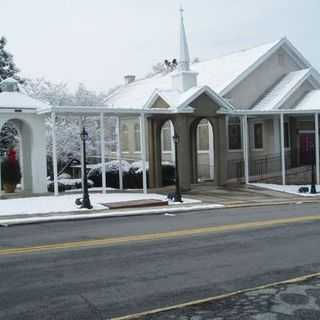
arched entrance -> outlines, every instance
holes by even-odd
[[[31,155],[31,151],[30,147],[32,143],[32,131],[29,125],[25,121],[18,119],[8,119],[0,128],[0,147],[2,158],[6,154],[9,148],[13,147],[17,152],[17,158],[20,164],[22,177],[20,185],[18,189],[20,191],[32,191],[32,174]]]
[[[174,184],[175,180],[175,156],[174,143],[172,138],[174,134],[174,126],[171,120],[166,120],[162,125],[160,130],[161,144],[161,166],[162,186],[170,185]]]
[[[209,120],[205,118],[201,118],[196,120],[191,127],[191,141],[192,145],[193,177],[193,183],[198,183],[204,181],[211,181],[215,180],[215,160],[214,131],[213,126]]]

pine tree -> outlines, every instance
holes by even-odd
[[[6,38],[2,36],[0,39],[0,81],[1,81],[10,77],[14,78],[15,79],[21,83],[23,82],[23,79],[18,76],[19,71],[20,71],[16,66],[13,60],[13,55],[10,53],[5,49],[7,42]]]

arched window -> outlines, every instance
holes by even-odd
[[[209,132],[208,121],[205,119],[204,119],[200,121],[197,128],[197,147],[198,151],[208,151],[209,149]]]
[[[171,125],[169,121],[167,121],[163,126],[161,130],[161,137],[162,151],[165,152],[171,152],[172,150],[172,140]]]

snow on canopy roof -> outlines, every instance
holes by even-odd
[[[267,93],[252,109],[253,110],[262,111],[266,111],[276,109],[281,106],[281,105],[291,94],[300,84],[302,84],[311,72],[311,69],[304,69],[297,71],[291,72],[286,75],[269,91]]]
[[[262,45],[257,47],[236,52],[209,60],[197,63],[192,65],[192,70],[198,73],[198,86],[208,86],[217,93],[221,94],[225,89],[273,48],[284,39],[274,42]],[[164,91],[171,90],[171,73],[166,74],[158,74],[150,78],[135,81],[118,89],[118,90],[107,98],[106,103],[109,106],[114,106],[118,108],[143,108],[150,97],[155,90]]]
[[[11,77],[9,77],[1,81],[0,82],[1,83],[17,83],[19,82],[15,79]]]
[[[297,105],[295,108],[295,110],[320,110],[320,90],[313,90],[308,93],[302,99]]]
[[[48,105],[38,100],[32,98],[20,92],[0,92],[0,108],[4,108],[25,109],[33,109],[37,110],[48,107]]]

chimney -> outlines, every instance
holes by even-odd
[[[131,83],[135,81],[136,77],[135,75],[128,75],[124,76],[125,83],[126,85]]]

